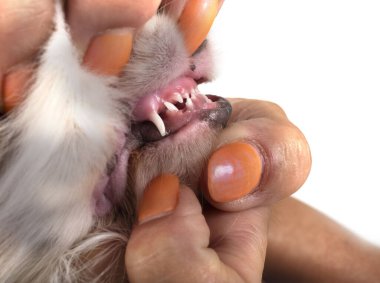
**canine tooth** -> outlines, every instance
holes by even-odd
[[[188,97],[186,101],[186,105],[189,109],[193,109],[194,107],[194,105],[191,99],[189,98]]]
[[[183,103],[183,99],[181,94],[177,92],[176,91],[173,95],[173,97],[175,100],[176,101],[180,103]]]
[[[149,120],[156,126],[162,137],[166,135],[166,130],[165,125],[162,119],[157,112],[152,112],[149,116]]]
[[[173,104],[169,102],[164,102],[165,107],[170,111],[178,111],[178,108]]]

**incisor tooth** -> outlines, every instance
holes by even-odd
[[[177,92],[176,91],[173,95],[173,97],[175,100],[176,101],[180,103],[183,103],[183,99],[181,94]]]
[[[191,99],[189,98],[187,98],[186,103],[187,108],[192,109],[194,108],[194,105]]]
[[[165,107],[170,111],[178,111],[178,108],[173,104],[169,102],[164,102]]]
[[[162,119],[158,114],[157,112],[152,112],[149,116],[149,120],[156,126],[162,137],[166,135],[166,130],[165,125]]]
[[[208,103],[212,101],[205,95],[200,93],[199,94],[205,101],[206,102]]]

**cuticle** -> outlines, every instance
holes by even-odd
[[[254,188],[252,190],[247,196],[253,195],[259,193],[261,193],[267,182],[270,170],[269,171],[270,164],[270,160],[264,147],[255,139],[249,139],[248,138],[240,140],[240,142],[244,142],[251,145],[259,154],[261,161],[261,174],[259,184]]]

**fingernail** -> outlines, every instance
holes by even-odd
[[[178,202],[180,182],[177,176],[169,174],[164,174],[153,179],[148,185],[145,190],[139,207],[138,214],[138,223],[141,224],[146,222],[160,217],[169,214],[176,208]]]
[[[249,144],[240,142],[224,145],[215,152],[213,154],[209,160],[207,170],[207,183],[209,195],[213,201],[223,203],[233,201],[245,196],[256,189],[260,182],[263,169],[263,164],[261,155],[256,148]]]
[[[193,54],[205,39],[210,30],[216,16],[218,12],[219,6],[219,0],[193,0],[187,2],[178,21],[178,26],[182,33],[184,40],[185,44],[189,54]]]
[[[92,71],[101,75],[115,76],[119,75],[124,67],[127,63],[131,54],[133,38],[133,33],[132,29],[123,29],[113,30],[95,37],[91,41],[83,59],[83,65],[90,69]]]
[[[29,84],[30,79],[32,76],[33,71],[33,67],[23,67],[12,71],[5,75],[3,79],[1,95],[2,103],[3,110],[5,113],[10,111],[16,107],[21,103],[24,98],[24,94]]]

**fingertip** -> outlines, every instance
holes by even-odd
[[[131,54],[133,39],[133,29],[120,29],[118,30],[108,31],[108,32],[97,36],[92,39],[83,58],[83,65],[91,71],[100,75],[115,76],[120,74],[127,63]]]
[[[54,23],[54,18],[55,10],[54,1],[48,0],[26,0],[22,1],[6,0],[1,0],[0,7],[0,68],[0,72],[6,73],[15,66],[34,59],[37,55],[41,47],[48,39],[53,29]]]
[[[207,190],[210,197],[214,202],[221,203],[229,202],[240,199],[245,196],[255,191],[259,186],[263,171],[264,163],[263,157],[257,147],[245,142],[236,142],[228,144],[222,146],[213,153],[208,162],[207,169]]]
[[[12,110],[21,104],[24,99],[25,92],[29,85],[31,80],[34,69],[32,65],[20,67],[11,71],[4,75],[2,79],[1,90],[2,112],[6,113]]]
[[[218,13],[219,5],[219,0],[194,0],[192,1],[188,1],[184,7],[182,12],[178,20],[178,26],[182,33],[187,50],[189,54],[193,54],[205,39],[210,30],[213,23]]]
[[[138,208],[138,224],[140,225],[147,222],[169,214],[173,212],[177,206],[179,197],[179,190],[180,186],[178,177],[174,175],[170,174],[164,174],[155,178],[149,183],[144,192]]]
[[[310,171],[311,161],[310,149],[304,136],[301,131],[285,118],[280,119],[281,113],[277,116],[273,114],[268,114],[272,118],[267,118],[266,110],[263,106],[264,112],[260,114],[266,116],[254,118],[243,119],[246,114],[242,109],[242,120],[232,124],[225,130],[221,134],[218,139],[217,144],[233,143],[237,141],[247,142],[255,147],[261,156],[262,165],[262,169],[260,181],[258,185],[255,189],[245,194],[236,194],[236,198],[229,201],[229,199],[222,199],[222,203],[218,198],[212,197],[207,187],[207,179],[201,183],[203,184],[202,188],[211,205],[219,209],[227,211],[239,211],[250,208],[261,206],[268,206],[289,196],[296,192],[304,184]],[[270,104],[269,108],[274,109]]]

